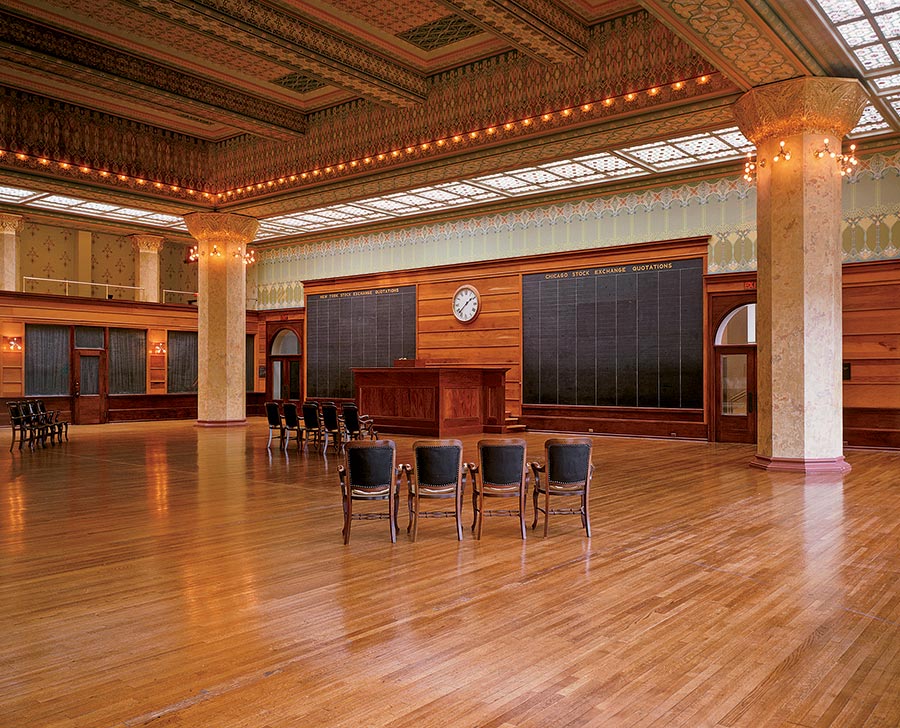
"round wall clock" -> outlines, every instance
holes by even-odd
[[[452,308],[455,318],[462,323],[468,323],[474,320],[478,314],[480,309],[480,295],[476,288],[467,284],[458,288],[454,294],[452,300]]]

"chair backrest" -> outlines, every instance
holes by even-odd
[[[396,472],[396,452],[395,443],[390,440],[377,440],[375,441],[352,441],[346,444],[345,456],[346,468],[350,485],[355,488],[361,488],[382,489],[389,486],[393,483]]]
[[[455,484],[459,482],[461,478],[463,455],[463,447],[461,441],[452,439],[420,440],[413,443],[414,467],[416,482],[423,485],[438,486]]]
[[[337,409],[336,405],[332,403],[323,403],[321,411],[324,429],[331,431],[339,429]]]
[[[356,405],[351,403],[342,405],[342,414],[345,426],[348,432],[355,433],[360,431],[360,426],[358,409]]]
[[[511,439],[485,439],[478,442],[479,459],[482,482],[486,484],[504,485],[521,483],[525,476],[526,442],[521,439],[509,438]]]
[[[285,402],[282,407],[284,418],[284,423],[287,428],[294,429],[299,428],[299,421],[297,408],[296,404],[289,402]]]
[[[9,401],[7,404],[11,421],[14,424],[21,424],[23,417],[20,407],[20,403],[15,401]]]
[[[589,438],[552,438],[545,441],[546,464],[548,480],[553,483],[564,484],[573,484],[586,483],[590,473],[593,441]]]
[[[36,404],[33,400],[23,400],[20,404],[22,415],[31,422],[38,422],[41,417],[40,413]]]
[[[319,428],[319,409],[317,403],[313,402],[305,402],[302,406],[302,411],[304,423],[304,427],[308,429],[315,430]]]
[[[265,402],[265,409],[269,427],[281,427],[281,417],[279,413],[279,408],[277,402]]]

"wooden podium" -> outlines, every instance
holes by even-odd
[[[426,437],[454,437],[462,435],[505,432],[505,376],[508,368],[493,367],[475,368],[444,366],[421,366],[420,362],[400,360],[397,366],[388,368],[353,368],[356,398],[360,411],[372,417],[379,432],[415,435]]]

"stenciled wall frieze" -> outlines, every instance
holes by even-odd
[[[302,280],[529,255],[559,251],[613,246],[705,235],[711,236],[707,270],[714,273],[756,270],[756,187],[736,176],[517,210],[427,225],[265,250],[258,255],[257,294],[259,308],[278,308],[302,305]],[[900,258],[900,152],[864,157],[854,178],[844,185],[842,236],[844,262]]]

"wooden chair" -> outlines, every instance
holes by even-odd
[[[336,405],[331,402],[322,403],[321,410],[321,430],[325,438],[325,443],[324,447],[327,448],[329,434],[331,437],[336,451],[343,447],[344,441],[342,434],[342,429]]]
[[[413,456],[414,464],[401,466],[406,473],[408,493],[409,525],[407,531],[412,533],[412,542],[416,541],[419,517],[455,517],[458,540],[462,541],[462,501],[464,488],[463,477],[463,449],[461,441],[453,439],[437,439],[435,440],[420,440],[413,443]],[[453,511],[435,510],[422,511],[420,507],[420,499],[450,499],[454,499],[454,507]]]
[[[394,442],[390,440],[377,440],[375,441],[355,441],[347,443],[344,458],[344,464],[338,467],[343,506],[344,523],[342,533],[345,544],[349,544],[351,520],[367,520],[388,519],[392,544],[396,542],[397,523],[400,477],[396,462],[396,450]],[[387,501],[387,513],[369,512],[353,513],[353,501],[373,502],[378,501]]]
[[[290,443],[291,433],[295,433],[297,448],[299,450],[302,437],[302,428],[296,404],[290,402],[286,402],[282,405],[283,421],[283,425],[285,436],[284,449],[287,449]]]
[[[594,468],[592,462],[592,449],[593,441],[589,438],[552,438],[545,441],[545,463],[532,462],[531,466],[534,476],[534,485],[533,496],[535,513],[532,528],[536,528],[539,511],[544,514],[544,537],[548,535],[549,515],[580,515],[587,537],[591,536],[589,513],[589,496],[591,480]],[[580,498],[580,508],[562,508],[550,509],[550,497],[564,496]],[[538,505],[541,494],[543,498],[543,506]],[[546,475],[542,480],[541,474]]]
[[[12,437],[9,451],[11,452],[16,442],[19,441],[19,449],[21,450],[27,436],[30,448],[33,449],[33,433],[27,423],[26,418],[21,409],[21,403],[17,401],[9,401],[7,404],[10,418],[12,433]]]
[[[526,539],[525,515],[527,476],[526,471],[526,442],[521,439],[483,439],[478,442],[479,462],[466,465],[473,478],[473,491],[472,495],[474,514],[472,529],[475,533],[477,540],[481,538],[484,515],[506,515],[519,517],[521,537]],[[518,498],[518,510],[484,510],[484,500],[486,498]]]
[[[301,408],[303,417],[302,435],[308,445],[311,440],[317,443],[324,438],[319,407],[316,402],[304,402]],[[327,440],[325,444],[327,447]]]
[[[277,402],[265,402],[265,409],[268,423],[269,433],[267,445],[267,449],[270,448],[273,437],[273,433],[277,431],[277,436],[280,440],[280,447],[285,447],[285,432],[283,422]]]
[[[374,430],[370,419],[362,417],[359,413],[357,406],[353,403],[344,403],[342,406],[342,416],[344,435],[347,440],[352,440],[365,439],[366,436],[372,439],[377,439],[377,434]]]
[[[33,450],[35,443],[40,442],[41,446],[46,446],[47,439],[50,439],[52,444],[51,431],[51,426],[46,415],[40,410],[35,400],[24,400],[19,403],[20,411],[25,419],[26,426],[30,431],[30,445]]]
[[[47,410],[43,400],[39,399],[36,402],[38,410],[44,418],[50,429],[50,434],[51,444],[55,436],[57,442],[62,443],[62,438],[64,435],[68,442],[68,420],[59,420],[60,410]]]

